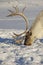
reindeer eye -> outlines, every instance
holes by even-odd
[[[32,34],[32,32],[30,32],[30,37]]]

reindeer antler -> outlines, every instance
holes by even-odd
[[[13,35],[13,38],[15,38],[15,36],[17,37],[22,35],[25,34],[28,31],[28,20],[27,20],[27,17],[26,17],[23,12],[24,12],[25,9],[26,7],[23,8],[22,12],[19,13],[19,10],[17,6],[15,7],[13,6],[13,8],[15,8],[15,10],[16,12],[13,11],[12,10],[7,10],[12,13],[7,16],[8,18],[9,16],[21,16],[25,20],[25,23],[26,23],[26,28],[24,32],[22,32],[23,33],[17,34],[13,32],[13,34],[15,34]],[[14,35],[16,35],[14,36]],[[22,41],[22,40],[20,42]]]

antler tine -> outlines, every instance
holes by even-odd
[[[9,12],[14,13],[13,11],[8,9]]]
[[[27,6],[25,6],[22,11],[22,13],[23,13],[26,7]]]
[[[25,32],[26,34],[26,31],[20,34],[17,34],[13,32],[14,35],[16,36],[20,36],[24,34]]]
[[[10,14],[5,17],[10,17],[14,15],[12,14]]]
[[[13,11],[8,9],[9,12],[11,12],[11,14],[9,14],[5,17],[8,17],[13,16],[14,12]]]
[[[19,9],[17,5],[16,6],[16,7],[13,6],[14,9],[15,7],[16,13],[19,12]]]
[[[15,36],[19,36],[19,34],[17,34],[13,32],[13,33]]]
[[[18,44],[22,42],[24,40],[22,39],[18,40],[16,40],[16,44],[17,42]]]
[[[12,35],[13,38],[16,38],[17,36]]]

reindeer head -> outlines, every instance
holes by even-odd
[[[12,14],[10,14],[6,17],[15,16],[20,16],[24,19],[26,24],[26,28],[25,31],[19,34],[15,34],[17,33],[13,32],[13,37],[12,35],[13,38],[18,37],[24,34],[26,34],[22,37],[26,39],[26,36],[28,40],[29,39],[30,41],[30,37],[32,33],[30,31],[29,33],[28,26],[28,20],[26,16],[24,15],[24,11],[26,7],[23,8],[22,12],[19,12],[19,9],[17,4],[15,8],[13,5],[13,9],[14,8],[16,12],[15,12],[11,10],[7,10]],[[22,39],[18,39],[20,40],[16,40],[16,43],[20,43],[24,40]],[[27,39],[24,43],[26,45],[27,45],[26,41],[27,41]],[[28,46],[29,44],[30,46],[30,42],[28,42]]]

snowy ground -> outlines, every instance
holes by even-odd
[[[43,65],[43,37],[42,39],[38,39],[30,46],[26,46],[22,44],[20,45],[14,43],[11,35],[14,30],[0,30],[0,65]]]

